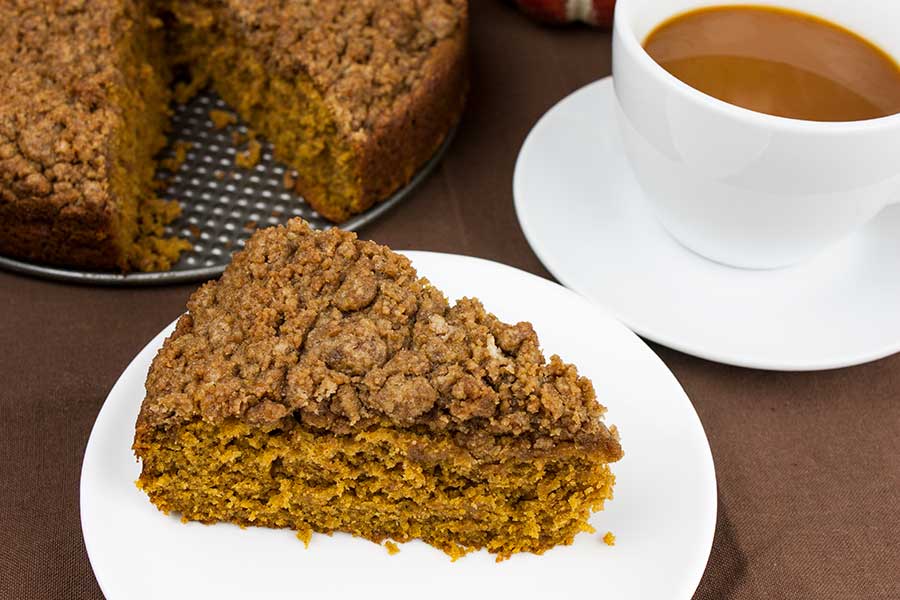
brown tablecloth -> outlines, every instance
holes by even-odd
[[[723,366],[653,346],[684,386],[705,425],[715,459],[719,490],[718,522],[710,563],[696,596],[705,599],[738,598],[900,598],[900,355],[857,368],[806,374],[779,374]],[[82,456],[94,419],[109,389],[133,357],[160,329],[180,314],[194,286],[141,289],[110,289],[64,285],[0,272],[0,590],[0,598],[101,598],[83,546],[79,517],[79,481]],[[548,276],[522,237],[512,206],[511,181],[516,154],[531,126],[554,103],[582,85],[610,73],[610,36],[583,28],[547,29],[531,24],[502,2],[493,0],[472,0],[472,97],[459,135],[443,164],[412,198],[361,234],[398,249],[423,249],[482,256]]]

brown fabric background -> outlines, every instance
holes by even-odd
[[[785,598],[900,599],[900,355],[861,367],[810,374],[777,374],[718,365],[654,346],[693,400],[710,438],[719,482],[718,524],[709,567],[695,597],[703,599]],[[180,314],[194,286],[147,289],[107,289],[66,285],[0,273],[0,598],[101,598],[86,555],[80,530],[78,489],[82,456],[94,419],[108,391],[135,354],[164,326]],[[361,234],[398,249],[424,249],[481,256],[548,276],[524,240],[512,209],[511,182],[517,152],[531,126],[551,105],[575,89],[610,72],[610,36],[584,28],[548,29],[533,25],[502,1],[472,0],[473,71],[470,105],[457,139],[445,161],[417,195]]]

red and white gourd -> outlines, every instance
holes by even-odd
[[[596,26],[611,26],[613,18],[615,0],[514,0],[521,10],[535,19],[549,23],[563,23],[575,21],[581,21]]]

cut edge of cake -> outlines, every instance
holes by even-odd
[[[0,35],[13,37],[6,46],[16,53],[0,59],[4,67],[0,84],[6,93],[0,105],[0,252],[14,257],[60,265],[124,271],[168,268],[190,244],[165,235],[163,227],[179,215],[178,203],[159,200],[154,194],[154,154],[164,146],[169,107],[168,67],[158,59],[163,38],[146,4],[127,1],[113,11],[57,14],[40,5],[3,6],[0,11],[25,11],[18,14],[0,14],[0,19],[13,24]]]
[[[1,7],[0,17],[16,26],[6,29],[7,47],[15,49],[19,43],[36,58],[30,64],[18,50],[6,58],[5,100],[0,105],[0,254],[57,265],[119,271],[167,271],[192,244],[164,231],[180,214],[179,202],[159,199],[155,193],[155,153],[163,147],[168,122],[171,55],[161,46],[166,24],[160,17],[166,1],[123,0],[109,11],[96,11],[89,5],[70,11],[20,5]],[[271,89],[252,110],[241,104],[241,81],[231,79],[232,73],[202,73],[202,57],[222,55],[222,39],[211,39],[195,53],[196,85],[208,79],[251,125],[275,142],[276,157],[300,171],[293,188],[326,218],[339,223],[385,199],[408,182],[434,154],[460,119],[467,89],[466,62],[467,4],[462,0],[420,7],[411,33],[435,41],[425,43],[425,63],[413,84],[389,83],[391,102],[377,87],[378,81],[411,74],[388,69],[391,60],[328,70],[329,56],[318,56],[319,74],[304,72],[303,54],[290,44],[280,48],[281,55],[252,55],[251,49],[239,46],[232,49],[256,62],[257,83]],[[284,122],[293,122],[305,136],[333,128],[309,143],[299,143]],[[380,26],[393,36],[411,24],[394,16]],[[382,56],[403,55],[400,46],[376,45]],[[370,87],[371,110],[365,110],[361,81]],[[51,44],[61,45],[50,62],[40,54]],[[328,73],[333,87],[326,90],[320,85],[323,73]],[[315,110],[304,112],[293,103],[299,98]],[[196,2],[174,3],[178,8],[202,6]],[[292,63],[287,70],[276,66],[279,61]],[[326,40],[312,50],[328,50]],[[53,76],[40,73],[50,63]],[[375,67],[386,74],[372,77]],[[105,122],[95,118],[103,111]]]
[[[364,76],[354,88],[354,75],[376,71],[375,78],[389,79],[405,76],[389,61],[379,64],[362,54],[357,64],[331,66],[332,70],[346,69],[342,79],[326,89],[321,81],[325,76],[309,62],[330,63],[330,56],[306,57],[302,51],[286,51],[280,38],[288,33],[279,29],[272,44],[260,44],[259,40],[248,41],[247,35],[261,35],[247,26],[257,14],[237,12],[228,4],[216,7],[177,2],[167,4],[172,16],[177,60],[191,71],[192,81],[182,88],[182,99],[209,84],[256,131],[273,143],[275,157],[297,170],[293,188],[322,216],[338,224],[386,199],[406,183],[430,160],[460,120],[467,93],[467,4],[458,2],[456,19],[428,49],[419,68],[425,76],[408,89],[398,88],[395,101],[388,104],[371,97],[372,106],[367,107],[357,88],[368,83]],[[402,53],[401,49],[385,43],[381,53]],[[358,124],[359,114],[369,114],[367,122]],[[319,28],[303,35],[320,38]],[[346,34],[338,30],[331,33],[338,38]],[[355,42],[372,44],[371,38]]]

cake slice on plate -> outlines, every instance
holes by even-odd
[[[623,456],[615,428],[606,428],[591,382],[555,356],[546,362],[530,323],[503,324],[475,299],[462,299],[453,305],[400,255],[344,231],[315,232],[300,220],[256,233],[218,281],[200,287],[151,366],[135,433],[134,450],[143,463],[138,484],[160,510],[178,512],[186,520],[291,528],[307,541],[313,532],[344,531],[376,541],[421,539],[455,557],[482,547],[502,558],[521,551],[540,553],[590,529],[588,517],[612,496],[614,477],[608,465]]]

